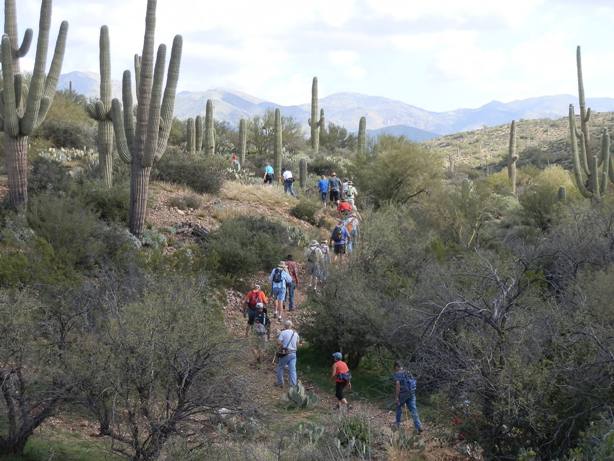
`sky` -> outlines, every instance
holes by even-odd
[[[263,99],[286,105],[309,102],[312,76],[318,76],[320,97],[339,92],[355,92],[392,98],[430,110],[441,111],[465,107],[477,107],[493,100],[506,101],[560,93],[576,94],[575,47],[582,46],[586,96],[614,96],[614,0],[307,0],[158,0],[157,42],[171,45],[174,34],[184,35],[184,49],[179,90],[195,91],[220,88],[239,90]],[[63,71],[98,71],[98,42],[100,25],[106,24],[110,28],[113,78],[119,80],[124,69],[131,69],[134,54],[142,49],[146,0],[53,0],[53,40],[62,19],[70,22],[67,50]],[[40,0],[17,0],[20,35],[28,27],[37,28]],[[22,65],[25,70],[33,64],[33,48]]]

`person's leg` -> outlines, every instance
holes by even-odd
[[[294,308],[294,301],[295,287],[296,287],[295,283],[290,283],[287,288],[288,292],[288,307],[291,312]]]
[[[284,382],[284,371],[285,367],[288,362],[288,358],[289,356],[288,355],[278,359],[278,362],[276,372],[276,384],[279,385],[283,386]]]
[[[416,405],[416,397],[414,393],[407,401],[407,406],[412,416],[413,421],[415,429],[419,432],[421,431],[421,423]]]
[[[287,356],[288,358],[287,362],[289,373],[289,379],[290,383],[293,387],[297,385],[297,377],[296,364],[297,358],[296,353],[292,353]]]
[[[401,401],[400,403],[396,405],[396,410],[395,423],[397,427],[400,427],[402,416],[403,407],[405,404],[405,402]]]

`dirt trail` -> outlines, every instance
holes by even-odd
[[[260,365],[256,367],[249,340],[244,337],[246,321],[242,314],[241,293],[229,289],[227,293],[228,303],[225,308],[225,322],[228,330],[245,344],[243,370],[248,381],[258,389],[262,408],[269,412],[268,417],[277,422],[279,427],[295,427],[301,422],[318,420],[326,421],[338,414],[334,407],[336,402],[332,384],[330,389],[324,390],[306,380],[301,371],[300,348],[298,353],[297,370],[299,379],[306,388],[318,396],[318,402],[313,409],[300,412],[286,410],[280,403],[283,395],[287,390],[287,383],[284,390],[275,387],[275,366],[272,362],[276,343],[275,338],[283,326],[278,320],[271,318],[271,338],[267,359]],[[407,457],[398,457],[390,458],[385,454],[375,459],[410,459],[436,461],[462,461],[472,459],[461,454],[455,449],[446,446],[427,429],[421,436],[424,442],[424,449],[404,452]],[[364,400],[351,400],[351,393],[348,397],[352,406],[351,413],[367,415],[373,426],[383,434],[393,435],[391,427],[394,417],[391,411]],[[308,295],[302,287],[297,291],[298,299],[298,308],[291,312],[284,311],[284,317],[292,320],[295,328],[300,334],[301,325],[310,314],[305,307]],[[413,423],[405,420],[404,427],[407,434],[413,433]],[[267,285],[265,274],[260,274],[259,279],[264,289]],[[428,420],[424,426],[429,427]]]

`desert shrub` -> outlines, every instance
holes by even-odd
[[[95,132],[94,128],[88,125],[71,121],[61,120],[47,120],[41,129],[40,135],[45,138],[49,139],[55,147],[74,148],[82,149],[84,148],[94,148],[96,144],[95,139]]]
[[[68,167],[60,162],[39,156],[32,161],[32,170],[28,179],[28,189],[30,193],[37,193],[45,191],[61,192],[65,192],[70,188],[71,180]]]
[[[308,172],[318,176],[324,175],[329,176],[332,172],[336,173],[338,177],[343,178],[348,174],[347,167],[347,162],[344,162],[343,159],[335,157],[317,157],[308,161]]]
[[[183,195],[171,197],[168,202],[170,206],[175,207],[181,210],[193,209],[197,209],[201,207],[203,202],[202,197],[196,194],[183,194]]]
[[[199,193],[204,193],[217,194],[220,190],[225,179],[226,161],[218,157],[190,157],[183,155],[172,155],[166,154],[157,164],[153,174],[154,178],[159,180],[171,182],[187,186]]]
[[[366,415],[357,414],[342,417],[338,425],[337,432],[337,439],[342,447],[346,448],[350,456],[353,455],[365,459],[370,459],[371,457],[373,438],[373,429]]]
[[[87,181],[79,187],[78,193],[84,204],[92,209],[103,220],[107,222],[128,223],[128,217],[130,198],[129,184],[126,182],[115,182],[110,189],[98,181]]]
[[[210,266],[215,272],[232,277],[238,277],[262,270],[268,271],[284,257],[288,254],[288,247],[290,243],[288,230],[280,224],[270,221],[263,217],[242,216],[225,220],[218,229],[211,233],[207,245]]]
[[[320,207],[317,203],[303,198],[299,200],[299,201],[294,207],[290,209],[290,214],[295,217],[311,224],[315,225],[319,222],[316,218],[316,213],[319,211]]]

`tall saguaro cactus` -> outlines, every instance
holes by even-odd
[[[186,128],[186,150],[190,156],[194,156],[196,152],[196,141],[195,124],[194,119],[188,117]]]
[[[195,149],[196,153],[202,152],[203,146],[204,129],[202,116],[198,115],[195,120]]]
[[[111,76],[111,62],[109,36],[109,31],[107,25],[101,27],[100,31],[99,50],[100,72],[100,97],[96,102],[87,105],[86,109],[90,117],[98,122],[98,132],[97,141],[99,157],[99,164],[100,174],[105,184],[109,189],[112,185],[113,158],[114,146],[114,133],[111,112],[112,95]]]
[[[205,151],[206,155],[215,155],[215,138],[214,115],[214,111],[213,102],[209,99],[206,104],[205,127],[205,134],[204,138],[205,146]]]
[[[8,180],[10,205],[16,209],[23,209],[27,206],[28,138],[44,121],[53,101],[65,51],[68,22],[61,23],[53,57],[48,73],[46,72],[52,9],[52,0],[42,0],[41,4],[38,39],[33,71],[29,86],[25,83],[21,73],[19,59],[25,56],[29,50],[33,34],[31,28],[26,31],[22,45],[18,48],[18,35],[15,0],[5,0],[5,28],[1,43],[3,87],[0,111],[0,128],[4,133],[4,147]]]
[[[133,114],[133,103],[130,71],[125,71],[123,79],[123,111],[119,100],[113,98],[112,113],[118,151],[123,158],[131,163],[131,190],[129,224],[131,234],[142,238],[146,214],[150,174],[154,163],[164,155],[172,125],[174,106],[182,52],[182,37],[178,35],[174,37],[165,88],[163,94],[166,48],[163,44],[159,46],[157,56],[154,61],[154,50],[156,15],[156,0],[148,0],[147,5],[145,33],[142,56],[140,60],[140,75],[137,91],[138,106],[135,120]]]
[[[274,159],[275,179],[279,182],[282,176],[282,130],[281,113],[278,107],[275,111],[275,122],[274,155]]]
[[[242,167],[245,163],[247,148],[247,132],[246,123],[245,119],[241,119],[239,124],[239,128],[240,158],[240,163]]]
[[[508,176],[511,186],[513,195],[516,195],[517,183],[517,170],[516,166],[518,158],[517,150],[516,127],[516,122],[512,121],[510,128],[510,138],[509,143],[507,164],[508,170]]]
[[[319,140],[320,128],[325,129],[324,125],[325,121],[324,116],[324,110],[320,110],[320,119],[318,119],[318,81],[317,77],[314,77],[312,83],[311,117],[308,122],[311,129],[311,145],[313,152],[317,154],[319,151]]]
[[[590,130],[589,123],[591,115],[591,109],[586,106],[581,57],[581,47],[577,45],[576,55],[577,71],[578,89],[580,112],[581,131],[582,131],[584,138],[585,150],[588,154],[590,150]],[[584,159],[586,168],[585,173],[588,175],[589,171],[588,159]]]
[[[307,181],[307,173],[308,171],[307,166],[307,161],[305,158],[301,158],[299,162],[299,181],[301,189],[306,189]]]
[[[366,155],[366,117],[360,117],[357,145],[357,152],[358,156],[362,156]]]

